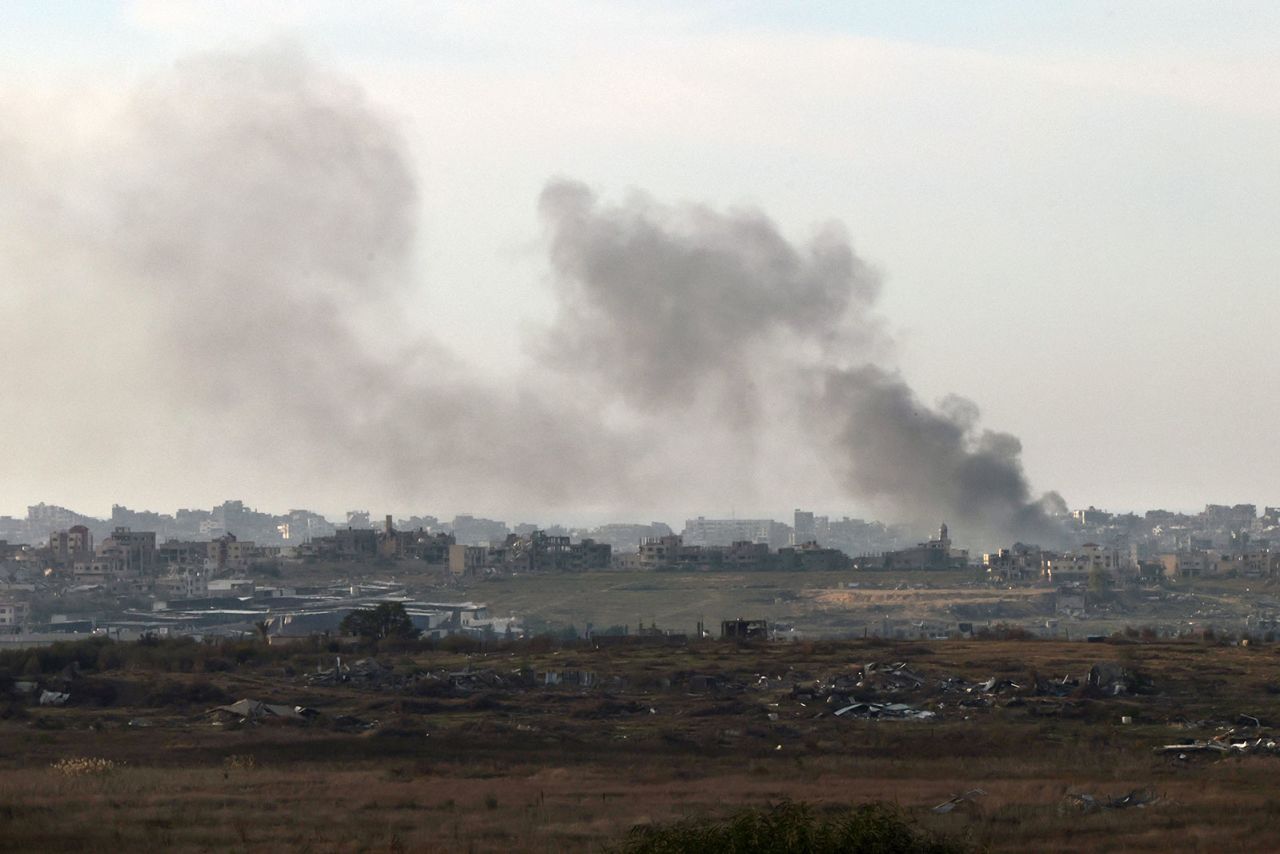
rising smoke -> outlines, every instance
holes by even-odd
[[[903,378],[870,364],[852,369],[827,371],[820,406],[824,424],[831,429],[832,459],[839,467],[851,493],[861,498],[881,502],[918,528],[937,520],[951,520],[967,541],[997,543],[1020,539],[1055,546],[1062,537],[1060,522],[1053,515],[1066,509],[1055,492],[1034,501],[1020,462],[1021,443],[1015,436],[979,428],[977,407],[968,400],[950,395],[935,410],[921,404]]]
[[[639,193],[620,205],[606,206],[583,184],[557,179],[543,190],[540,208],[550,228],[550,260],[557,277],[560,316],[548,340],[552,360],[562,365],[590,365],[607,391],[650,406],[683,407],[711,388],[755,407],[761,390],[752,388],[764,365],[829,358],[832,352],[864,348],[879,331],[870,310],[879,290],[879,278],[854,254],[840,225],[825,224],[805,246],[795,247],[764,214],[750,209],[720,213],[703,206],[666,207]]]
[[[67,472],[117,483],[146,470],[152,478],[200,478],[223,490],[250,491],[265,479],[302,504],[318,494],[431,508],[626,510],[680,506],[762,506],[847,495],[921,525],[946,519],[972,536],[1052,538],[1053,521],[1029,490],[1014,437],[978,429],[976,409],[953,398],[935,410],[921,405],[901,377],[872,365],[886,360],[892,344],[875,309],[880,277],[856,255],[840,226],[826,225],[795,245],[760,211],[663,205],[639,193],[606,206],[584,184],[554,179],[540,196],[558,313],[536,345],[532,366],[502,384],[483,379],[408,316],[418,201],[417,182],[398,131],[352,84],[322,71],[297,52],[274,50],[199,57],[148,83],[112,117],[111,130],[74,147],[47,145],[57,126],[3,137],[0,255],[14,277],[0,307],[23,320],[0,339],[0,356],[30,365],[10,390],[49,402],[5,421],[11,482],[21,483],[15,459],[50,458],[49,444],[96,463]],[[92,324],[92,335],[50,338],[73,315]]]
[[[1020,537],[1056,543],[1060,529],[1049,510],[1061,502],[1054,494],[1034,501],[1020,462],[1021,444],[1014,436],[980,429],[977,406],[953,395],[934,409],[922,405],[902,378],[865,361],[888,352],[887,332],[875,309],[880,277],[856,255],[839,225],[824,225],[806,247],[793,246],[762,212],[746,210],[720,213],[702,206],[667,207],[639,194],[616,206],[605,206],[582,184],[555,180],[543,191],[541,209],[550,226],[551,263],[558,276],[561,315],[552,333],[553,359],[636,405],[686,412],[708,393],[731,397],[737,405],[713,420],[712,435],[758,436],[783,422],[784,467],[798,457],[797,436],[812,444],[827,469],[834,469],[845,492],[923,530],[949,519],[967,542],[1004,542]],[[754,468],[770,470],[757,441]]]

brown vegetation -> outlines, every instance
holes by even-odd
[[[377,652],[387,680],[322,684],[308,677],[335,657],[322,648],[286,652],[168,644],[65,649],[0,657],[13,714],[0,720],[0,808],[7,848],[18,850],[102,850],[146,846],[177,850],[595,850],[622,841],[634,824],[731,815],[739,808],[793,800],[824,807],[881,801],[897,804],[924,829],[964,837],[997,851],[1280,850],[1275,784],[1280,756],[1158,756],[1152,747],[1184,739],[1267,734],[1280,720],[1276,648],[1201,641],[1153,643],[1076,644],[1001,640],[920,643],[828,642],[741,646],[708,642],[684,647],[615,646],[603,649],[547,643],[444,649],[420,643]],[[902,661],[925,682],[918,688],[866,682],[863,695],[912,703],[936,711],[932,721],[851,719],[816,701],[811,686],[860,673],[867,662]],[[318,709],[317,718],[223,723],[204,712],[238,696]],[[1089,670],[1101,660],[1134,675],[1134,692],[1114,696],[1086,683]],[[1115,797],[1148,789],[1158,800],[1142,807],[1081,811],[1073,794]],[[53,682],[73,695],[65,708],[42,707],[11,688],[19,681]],[[548,687],[537,673],[592,671],[595,687]],[[944,815],[930,808],[973,788],[985,792]],[[1066,675],[1080,682],[1069,690],[1043,687]],[[227,670],[196,666],[208,660],[227,660]],[[993,692],[967,689],[995,676]]]

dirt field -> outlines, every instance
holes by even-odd
[[[1003,594],[986,588],[962,589],[956,573],[916,573],[908,580],[887,576],[860,577],[847,572],[600,572],[501,578],[478,583],[468,589],[468,595],[490,605],[492,613],[527,615],[556,625],[573,625],[582,630],[589,622],[596,627],[627,626],[634,630],[639,622],[672,630],[692,632],[699,620],[716,627],[720,620],[740,617],[759,618],[795,626],[800,631],[817,636],[860,633],[867,623],[880,620],[886,606],[895,608],[894,617],[905,620],[944,616],[951,600],[996,602]],[[1013,594],[1015,600],[1044,592]],[[850,583],[860,583],[859,589],[848,589]]]
[[[1155,754],[1157,745],[1193,740],[1269,738],[1280,713],[1280,649],[1195,643],[1107,644],[976,641],[921,643],[849,642],[742,647],[714,642],[678,647],[550,648],[533,643],[482,651],[404,650],[378,653],[374,675],[326,685],[308,674],[334,665],[334,655],[317,651],[206,654],[155,649],[142,661],[97,654],[103,665],[59,683],[74,697],[66,708],[44,708],[14,696],[0,721],[0,805],[6,850],[114,850],[141,845],[176,850],[348,850],[597,851],[638,823],[729,812],[736,806],[791,799],[821,803],[895,802],[929,827],[964,835],[996,851],[1280,850],[1280,754],[1190,753],[1185,759]],[[243,697],[317,709],[311,720],[216,721],[209,707]],[[933,715],[928,721],[834,715],[835,705],[896,702]],[[1070,796],[1118,797],[1135,791],[1151,802],[1137,808],[1084,810]],[[1088,672],[1101,661],[1132,678],[1119,696],[1088,684]],[[973,788],[985,792],[945,816],[929,809]],[[12,658],[27,672],[9,677],[54,683],[61,677]],[[67,761],[80,756],[108,761],[97,767]],[[547,671],[560,674],[562,685],[547,687]],[[584,671],[594,686],[572,683]]]
[[[700,619],[714,629],[723,618],[762,618],[791,627],[803,638],[853,638],[868,634],[927,636],[953,628],[960,620],[979,625],[1010,623],[1066,639],[1117,632],[1129,627],[1158,626],[1162,632],[1175,634],[1211,626],[1238,632],[1245,628],[1245,614],[1280,614],[1280,604],[1272,598],[1278,589],[1271,580],[1220,579],[1165,584],[1162,588],[1114,590],[1092,598],[1088,617],[1068,617],[1054,612],[1054,586],[994,586],[982,581],[977,570],[941,572],[602,572],[506,577],[469,584],[464,595],[490,605],[493,614],[526,616],[545,626],[585,628],[590,623],[599,631],[614,626],[636,627],[639,622],[671,630],[692,632]]]

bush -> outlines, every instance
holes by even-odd
[[[775,806],[743,810],[723,822],[689,819],[666,825],[643,825],[633,828],[617,851],[621,854],[740,854],[858,854],[961,854],[975,850],[968,842],[933,834],[917,827],[898,808],[882,803],[873,803],[843,809],[825,816],[818,816],[812,807],[803,803],[784,802]]]

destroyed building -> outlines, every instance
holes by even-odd
[[[967,550],[953,547],[946,523],[940,526],[938,536],[934,539],[919,543],[914,547],[883,552],[878,555],[865,555],[854,559],[854,568],[861,569],[902,570],[945,570],[967,568],[969,561],[969,554]]]

